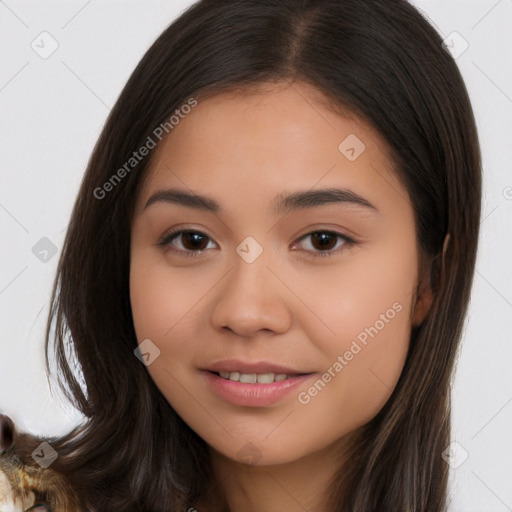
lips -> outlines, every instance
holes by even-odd
[[[236,406],[251,407],[264,407],[276,404],[283,400],[295,390],[308,381],[315,378],[315,374],[296,374],[283,380],[263,383],[257,382],[236,381],[222,377],[214,371],[202,370],[201,376],[206,386],[219,398]]]
[[[205,383],[216,395],[234,405],[250,407],[260,407],[269,406],[278,402],[303,383],[313,378],[316,373],[299,368],[275,363],[268,361],[249,362],[235,359],[228,359],[215,362],[200,369]]]

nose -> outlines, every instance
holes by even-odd
[[[274,333],[284,333],[290,328],[293,318],[292,312],[286,300],[291,294],[281,280],[276,277],[277,272],[268,268],[264,258],[260,257],[252,263],[248,263],[238,256],[235,265],[223,280],[223,286],[218,288],[211,320],[216,329],[228,329],[240,336],[247,337],[253,337],[260,331],[270,331]]]

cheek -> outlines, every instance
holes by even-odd
[[[359,419],[362,425],[374,417],[380,410],[388,399],[396,385],[403,368],[408,349],[410,337],[410,332],[404,308],[396,301],[393,307],[384,310],[379,316],[377,320],[369,321],[359,332],[356,337],[351,337],[349,342],[344,341],[343,351],[338,351],[336,370],[339,376],[332,380],[337,381],[331,391],[344,406],[344,414]]]
[[[138,250],[132,253],[130,272],[130,300],[135,329],[138,341],[145,338],[164,340],[189,321],[189,315],[193,316],[195,306],[208,287],[208,283],[192,270],[183,268],[171,271],[169,264],[160,256],[151,251]]]
[[[388,254],[380,253],[381,259],[372,261],[363,255],[355,259],[348,272],[333,273],[328,280],[317,280],[314,287],[303,281],[304,289],[308,289],[308,302],[317,315],[306,326],[325,363],[324,373],[313,387],[306,389],[300,402],[310,408],[312,416],[325,414],[324,407],[330,405],[333,425],[357,427],[372,419],[379,411],[392,393],[402,371],[409,347],[411,327],[410,318],[412,294],[416,277],[415,251]]]
[[[205,340],[205,333],[207,318],[204,309],[208,293],[219,279],[213,271],[205,272],[189,267],[172,268],[166,260],[152,251],[142,249],[132,252],[130,274],[130,299],[134,326],[138,344],[148,338],[159,348],[159,356],[147,369],[158,387],[171,399],[175,388],[169,374],[180,380],[186,373],[189,363],[202,351]]]
[[[132,266],[130,278],[130,296],[132,313],[136,335],[139,342],[146,338],[153,339],[160,339],[165,332],[172,326],[172,318],[168,318],[165,309],[171,310],[173,304],[169,304],[170,298],[166,292],[165,284],[154,279],[154,274],[150,272],[142,273],[136,266]]]
[[[400,376],[406,358],[409,339],[409,334],[396,317],[391,323],[373,337],[369,336],[366,346],[357,340],[353,342],[343,342],[345,350],[332,351],[331,361],[319,378],[297,396],[298,403],[295,418],[302,418],[306,421],[323,417],[321,429],[316,441],[321,444],[326,438],[333,441],[354,431],[372,420],[385,405],[392,393]],[[300,430],[299,425],[295,424],[291,427]],[[297,432],[297,437],[302,433]]]

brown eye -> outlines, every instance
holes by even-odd
[[[180,235],[181,239],[181,243],[183,247],[187,250],[203,250],[206,248],[205,241],[207,241],[207,237],[197,232],[182,232]]]
[[[336,246],[337,240],[337,236],[331,233],[325,232],[315,232],[311,236],[312,245],[320,250],[328,250],[332,249]]]
[[[313,253],[313,256],[331,256],[347,248],[354,246],[356,242],[347,236],[337,232],[331,231],[315,231],[304,236],[299,240],[306,240],[310,237],[311,242],[304,244],[307,246],[305,250]]]
[[[198,231],[188,230],[177,230],[163,236],[157,245],[164,248],[170,246],[174,251],[182,253],[187,256],[193,256],[194,253],[203,251],[207,249],[207,242],[211,239],[206,235]]]

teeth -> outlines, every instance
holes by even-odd
[[[255,373],[247,374],[236,372],[231,372],[221,371],[219,373],[222,378],[234,381],[238,381],[244,383],[271,383],[277,381],[282,381],[287,379],[289,377],[285,374],[279,374],[271,373],[257,374]]]
[[[257,376],[257,382],[260,383],[270,383],[274,381],[275,379],[275,374],[273,373],[269,373],[265,374],[261,374]]]

